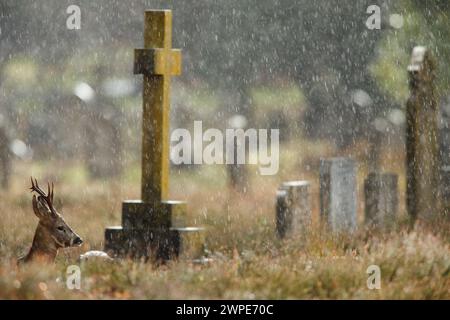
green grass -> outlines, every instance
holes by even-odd
[[[287,86],[273,87],[262,87],[256,88],[252,90],[252,97],[255,107],[265,110],[280,106],[280,100],[284,106],[288,106],[294,108],[299,108],[299,106],[303,107],[305,104],[305,98],[303,93],[299,87],[291,84]]]

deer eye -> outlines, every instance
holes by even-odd
[[[64,227],[63,226],[59,226],[58,225],[57,230],[62,231],[64,231]]]

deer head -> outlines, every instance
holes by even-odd
[[[72,229],[65,221],[61,215],[56,210],[53,205],[54,191],[53,183],[48,185],[47,194],[40,188],[36,179],[31,178],[31,191],[36,193],[37,195],[33,195],[32,202],[34,213],[39,218],[39,222],[29,254],[25,257],[25,261],[31,260],[36,256],[42,256],[52,260],[56,255],[58,249],[69,247],[79,246],[84,242]]]

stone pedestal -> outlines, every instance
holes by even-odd
[[[321,220],[329,226],[332,231],[337,232],[351,232],[355,230],[357,226],[357,197],[356,174],[356,164],[353,160],[346,158],[333,158],[329,159],[321,159],[320,166],[320,194]]]
[[[185,227],[185,223],[186,203],[181,201],[163,201],[156,207],[152,204],[143,202],[140,200],[132,200],[123,202],[122,211],[122,226],[107,227],[105,231],[105,251],[114,256],[120,257],[141,258],[153,260],[166,260],[180,257],[185,258],[198,259],[202,254],[203,250],[202,233],[203,229],[194,227]],[[189,248],[189,244],[193,244],[194,248]],[[190,239],[198,239],[198,241],[194,241]]]
[[[311,211],[309,197],[309,187],[310,185],[308,181],[292,181],[283,183],[279,190],[277,192],[276,217],[277,235],[282,238],[297,234],[303,234],[310,229],[311,223]]]

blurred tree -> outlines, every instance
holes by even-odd
[[[249,115],[251,103],[248,92],[250,88],[260,81],[272,81],[280,77],[294,79],[302,86],[311,105],[308,115],[309,133],[313,136],[335,137],[338,144],[344,146],[351,142],[351,138],[356,134],[363,132],[368,121],[384,107],[387,103],[367,71],[367,67],[374,55],[374,49],[383,32],[367,30],[365,24],[367,18],[366,9],[369,4],[386,4],[390,1],[340,1],[339,5],[328,1],[314,2],[306,0],[248,1],[232,1],[198,1],[194,4],[184,5],[176,1],[175,9],[190,13],[184,14],[178,21],[184,31],[177,38],[182,43],[188,57],[188,73],[207,79],[209,84],[222,87],[237,97],[234,111]],[[371,99],[371,103],[360,106],[352,102],[352,93],[356,90],[364,90]]]
[[[408,95],[408,84],[406,68],[408,64],[412,48],[417,45],[422,45],[427,47],[432,51],[436,58],[438,63],[437,77],[438,85],[438,94],[442,97],[448,95],[450,90],[450,70],[445,67],[444,63],[450,60],[450,2],[443,0],[432,1],[406,0],[402,0],[393,4],[392,11],[402,13],[404,23],[401,29],[393,29],[386,33],[380,43],[377,55],[370,68],[372,74],[377,83],[384,92],[400,106],[403,107]]]
[[[407,84],[399,76],[405,73],[398,61],[413,46],[410,39],[422,37],[439,48],[438,57],[446,57],[445,39],[448,35],[448,6],[445,1],[429,1],[403,0],[399,2],[376,0],[313,1],[307,0],[200,0],[193,2],[182,1],[140,0],[127,1],[111,0],[81,0],[77,2],[81,9],[81,30],[68,30],[65,26],[67,15],[65,11],[71,0],[48,0],[30,3],[24,0],[1,0],[0,5],[0,39],[2,47],[0,54],[0,77],[5,74],[1,69],[13,58],[24,54],[39,65],[37,96],[33,92],[33,101],[26,104],[32,108],[45,107],[58,93],[68,89],[79,77],[89,82],[97,64],[105,64],[110,75],[119,74],[131,77],[133,48],[142,46],[143,11],[150,8],[173,8],[174,20],[174,46],[183,48],[184,73],[180,80],[189,83],[205,82],[211,91],[224,91],[231,102],[225,102],[230,111],[246,114],[251,120],[253,112],[262,112],[253,108],[250,91],[254,86],[290,78],[301,86],[310,105],[307,115],[307,130],[311,137],[331,137],[341,146],[347,146],[355,135],[364,134],[369,123],[397,102]],[[368,30],[365,25],[367,6],[377,4],[382,8],[383,22],[381,30]],[[398,30],[391,30],[387,22],[390,11],[404,13],[405,26]],[[421,18],[420,28],[414,27]]]

